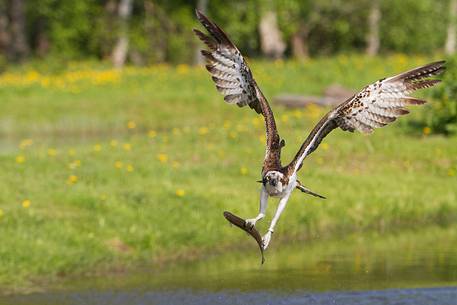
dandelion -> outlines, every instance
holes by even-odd
[[[229,129],[231,126],[231,122],[227,120],[225,120],[223,124],[223,128],[225,129]]]
[[[74,160],[73,162],[69,163],[68,168],[69,166],[69,169],[73,170],[79,167],[80,167],[81,163],[81,161],[79,160]]]
[[[240,168],[240,171],[241,175],[245,176],[246,174],[247,176],[248,170],[247,168],[243,166],[243,167]]]
[[[78,177],[75,175],[70,175],[67,180],[67,184],[69,185],[73,185],[74,184],[78,181]]]
[[[172,131],[173,135],[177,136],[181,134],[181,132],[179,128],[173,128]]]
[[[95,144],[93,148],[95,152],[100,152],[102,150],[102,146],[99,144]]]
[[[150,138],[155,138],[157,136],[157,132],[154,130],[149,130],[148,135]]]
[[[189,66],[186,64],[179,64],[177,67],[177,73],[181,75],[187,74],[189,71]]]
[[[115,168],[120,169],[123,167],[123,162],[121,161],[115,161],[114,166]]]
[[[15,159],[16,163],[21,164],[25,162],[26,160],[24,156],[22,155],[17,155]]]
[[[133,121],[129,121],[127,124],[128,129],[135,129],[136,127],[136,123]]]
[[[296,109],[293,113],[294,117],[299,119],[302,118],[302,112],[300,110]]]
[[[179,197],[183,197],[185,195],[185,191],[182,189],[177,189],[176,191],[176,195]]]
[[[157,159],[162,163],[167,163],[168,159],[168,156],[166,154],[162,153],[161,153],[157,155]]]
[[[207,127],[200,127],[198,131],[199,135],[204,135],[208,134],[209,130]]]
[[[123,149],[126,151],[130,151],[131,149],[131,144],[127,143],[124,143],[123,145]]]
[[[33,144],[33,140],[31,139],[25,139],[21,141],[19,145],[20,149],[24,149]]]
[[[424,127],[423,130],[423,134],[426,136],[430,134],[431,132],[431,128],[429,127]]]
[[[283,114],[281,117],[281,121],[284,123],[288,123],[289,120],[289,116],[287,114]]]
[[[265,144],[266,144],[266,136],[264,135],[260,135],[258,138],[260,142],[260,143]]]
[[[113,147],[117,147],[118,145],[118,141],[113,139],[113,140],[110,141],[110,145]]]
[[[51,157],[55,157],[57,154],[58,153],[57,150],[53,148],[49,148],[47,151],[48,156]]]
[[[22,205],[22,207],[27,209],[28,208],[30,207],[31,203],[32,202],[28,199],[24,199],[26,200],[23,200]]]
[[[126,167],[126,168],[128,172],[133,172],[134,171],[134,167],[130,164],[129,163]]]
[[[75,149],[71,148],[68,150],[68,155],[70,156],[74,156],[76,153]]]

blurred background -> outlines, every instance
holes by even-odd
[[[208,290],[239,289],[302,289],[314,291],[452,286],[457,282],[457,136],[457,69],[456,44],[457,0],[347,0],[264,0],[242,1],[76,0],[0,0],[0,294],[60,289],[139,287],[189,287]],[[203,47],[191,30],[200,27],[194,15],[197,7],[222,27],[247,58],[256,80],[273,107],[280,132],[287,144],[283,152],[285,163],[292,158],[313,126],[331,108],[373,81],[437,60],[447,59],[447,70],[440,85],[417,94],[430,102],[426,106],[412,108],[410,115],[368,137],[336,131],[329,135],[316,153],[307,158],[299,178],[309,188],[329,198],[325,201],[295,193],[277,228],[264,266],[260,270],[254,242],[226,224],[221,211],[229,210],[245,218],[254,216],[258,209],[258,183],[265,142],[263,119],[252,111],[228,106],[213,85],[198,51]],[[258,227],[263,233],[277,204],[271,199],[269,215]],[[96,279],[110,275],[112,287]]]

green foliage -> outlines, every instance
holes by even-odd
[[[426,109],[428,110],[425,114],[425,121],[428,127],[435,133],[452,134],[457,133],[457,57],[455,56],[448,59],[446,66],[447,69],[442,78],[442,83],[432,91],[432,97],[436,100]]]
[[[446,30],[448,22],[448,16],[449,6],[448,1],[418,0],[404,0],[400,1],[392,0],[381,0],[381,6],[382,14],[380,34],[381,40],[381,48],[385,51],[389,51],[409,53],[432,53],[443,47],[446,36]]]
[[[286,54],[290,54],[292,37],[299,31],[306,30],[306,42],[310,55],[322,55],[365,50],[368,27],[368,17],[371,4],[369,0],[325,0],[319,1],[303,0],[255,0],[247,1],[239,0],[231,1],[214,0],[208,1],[207,14],[223,27],[244,54],[252,57],[261,55],[259,44],[258,26],[262,16],[269,9],[277,12],[279,27],[288,48]],[[48,0],[25,0],[27,29],[26,36],[32,53],[39,56],[56,57],[67,60],[85,58],[105,59],[109,57],[117,40],[120,29],[120,23],[117,8],[119,0],[94,1],[90,0],[70,1]],[[196,20],[194,10],[198,1],[134,0],[132,14],[129,20],[129,59],[131,63],[143,65],[161,62],[184,63],[193,62],[199,44],[190,29],[200,26]],[[381,51],[392,52],[434,54],[443,47],[446,37],[446,29],[449,21],[448,10],[449,1],[419,0],[382,0],[380,28]]]

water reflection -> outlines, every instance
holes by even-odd
[[[181,263],[159,269],[149,266],[132,274],[102,276],[77,280],[64,280],[53,292],[23,296],[12,296],[0,298],[0,304],[106,304],[179,304],[186,300],[183,304],[267,304],[261,300],[278,300],[272,304],[280,304],[287,300],[286,304],[390,304],[395,301],[401,304],[455,304],[457,288],[413,290],[409,288],[457,286],[457,226],[445,228],[428,228],[417,232],[411,231],[386,234],[354,234],[343,238],[321,241],[286,243],[275,245],[268,251],[266,265],[260,266],[256,246],[241,252],[230,252],[223,255],[208,257],[192,263]],[[412,303],[398,301],[403,299],[417,301]],[[380,292],[383,289],[402,289]],[[366,291],[355,293],[347,291]]]

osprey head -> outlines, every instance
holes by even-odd
[[[268,171],[263,177],[262,182],[267,191],[270,195],[277,195],[281,194],[286,186],[285,179],[284,175],[281,172],[277,171]]]

